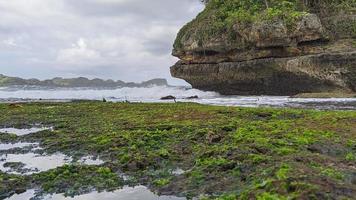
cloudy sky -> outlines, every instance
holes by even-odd
[[[37,78],[44,79],[58,76],[67,77],[75,77],[79,76],[119,79],[126,81],[139,81],[158,77],[167,78],[172,83],[182,83],[169,77],[169,67],[178,60],[170,55],[173,42],[179,28],[197,15],[204,7],[196,0],[0,0],[0,74],[30,78]]]

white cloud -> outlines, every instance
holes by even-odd
[[[62,64],[63,64],[62,67],[65,68],[68,66],[71,68],[74,66],[78,67],[83,68],[89,67],[94,65],[102,59],[102,58],[99,52],[93,49],[88,48],[88,46],[86,42],[83,38],[81,38],[74,44],[72,44],[72,47],[66,49],[62,49],[58,51],[57,61]]]
[[[16,41],[12,38],[8,38],[8,39],[3,40],[3,44],[5,44],[7,46],[14,47],[19,46],[14,42]]]
[[[86,76],[119,79],[134,81],[140,81],[144,79],[158,77],[170,78],[169,67],[177,60],[170,55],[173,41],[179,28],[194,17],[202,8],[198,0],[75,0],[12,0],[10,1],[0,1],[0,58],[0,69],[1,73],[18,76],[42,78],[71,75],[76,76]]]

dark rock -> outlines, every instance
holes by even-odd
[[[26,189],[24,188],[17,188],[15,191],[16,194],[20,194],[26,192]]]
[[[177,98],[174,96],[170,95],[168,96],[166,96],[159,99],[161,100],[174,100]]]
[[[306,92],[316,92],[331,91],[335,90],[356,91],[356,50],[352,52],[319,54],[288,58],[270,58],[239,62],[225,62],[213,64],[188,64],[178,63],[171,68],[171,74],[175,77],[184,79],[188,82],[195,88],[208,91],[216,91],[222,94],[231,95],[237,94],[248,95],[259,95],[263,94],[276,95],[293,95]]]
[[[186,98],[187,99],[198,99],[199,98],[196,94],[195,96],[191,96]]]
[[[8,162],[3,165],[5,168],[11,168],[16,169],[17,168],[21,168],[25,167],[25,164],[20,162]]]
[[[347,149],[341,145],[340,144],[326,143],[327,144],[319,143],[314,143],[316,144],[309,145],[307,148],[310,152],[315,153],[326,155],[334,157],[342,156],[346,154],[347,153]]]
[[[24,167],[27,166],[23,163],[19,162],[8,162],[3,165],[6,168],[10,168],[11,171],[23,174],[28,172],[37,171],[39,170],[37,169],[34,170],[30,169]]]
[[[212,132],[209,132],[206,137],[206,139],[207,139],[209,143],[216,143],[221,141],[222,139],[221,135],[216,134]]]
[[[9,104],[9,107],[12,108],[22,108],[23,106],[19,104],[16,104],[13,103]]]

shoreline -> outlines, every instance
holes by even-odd
[[[207,105],[227,107],[239,107],[262,108],[295,108],[299,109],[322,110],[356,110],[356,98],[318,98],[308,97],[310,98],[303,97],[265,96],[221,96],[213,98],[198,98],[194,99],[180,98],[175,99],[177,103],[197,103],[203,105]],[[173,100],[164,100],[154,99],[130,100],[117,98],[113,98],[94,99],[53,99],[11,98],[0,98],[0,104],[8,104],[31,103],[59,103],[82,102],[101,102],[105,99],[105,101],[116,103],[148,103],[146,104],[154,103],[171,104],[176,102]]]
[[[337,92],[333,93],[303,93],[292,96],[290,97],[293,98],[356,98],[356,93],[340,93]]]

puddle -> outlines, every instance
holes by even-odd
[[[53,130],[53,128],[51,127],[43,127],[39,128],[33,127],[34,128],[25,129],[9,128],[4,128],[0,129],[0,133],[14,134],[18,136],[22,136],[27,135],[33,133],[35,133],[46,130]]]
[[[40,145],[37,143],[25,143],[19,142],[21,143],[17,143],[11,144],[12,143],[6,144],[0,144],[0,150],[8,150],[16,148],[19,148],[32,147]]]
[[[75,162],[73,161],[72,157],[67,156],[61,153],[52,154],[52,155],[41,154],[36,151],[41,149],[38,143],[19,143],[9,144],[0,144],[0,151],[8,151],[7,153],[0,153],[0,171],[12,174],[18,174],[27,175],[41,172],[46,171],[68,164],[74,163],[86,165],[100,165],[104,163],[101,159],[95,158],[91,156],[86,156]],[[20,168],[13,169],[9,167],[4,167],[5,163],[6,164],[13,163],[23,164],[24,166]],[[16,148],[20,148],[19,151],[9,151]],[[23,150],[26,148],[30,148],[24,154]]]
[[[68,164],[75,163],[79,164],[88,165],[100,165],[105,162],[99,159],[95,159],[89,156],[83,158],[76,162],[73,162],[72,158],[61,153],[57,153],[52,155],[43,155],[31,152],[30,153],[20,154],[4,154],[0,156],[0,171],[12,174],[20,174],[27,175],[41,172],[46,171]],[[4,166],[5,163],[21,163],[25,164],[24,170],[20,171],[5,167]]]
[[[8,198],[5,199],[7,200],[28,200],[33,197],[35,196],[35,190],[29,190],[21,194],[16,194]]]
[[[95,191],[88,194],[81,195],[73,197],[65,197],[61,194],[47,195],[41,198],[37,198],[35,199],[50,200],[99,200],[97,199],[104,200],[143,200],[141,199],[148,200],[187,200],[183,197],[167,196],[159,196],[155,194],[143,186],[137,186],[135,187],[125,187],[122,189],[111,192],[102,192],[100,193]],[[11,197],[5,200],[22,200],[34,198],[36,195],[36,190],[29,190],[26,192],[21,194],[15,195]]]
[[[10,154],[2,155],[0,158],[0,170],[8,173],[15,174],[31,174],[49,170],[52,169],[62,166],[67,163],[70,163],[71,159],[71,158],[66,156],[63,154],[59,153],[51,155],[43,155],[32,153],[27,153],[25,154]],[[25,169],[30,169],[28,170],[24,170],[23,172],[13,171],[12,169],[4,167],[4,164],[10,162],[19,162],[25,164]]]

